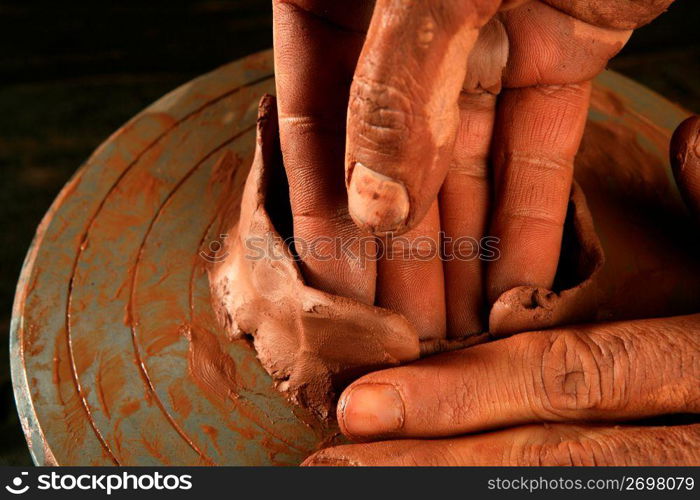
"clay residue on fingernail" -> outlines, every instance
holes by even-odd
[[[404,185],[397,181],[375,171],[358,162],[354,166],[350,176],[348,187],[348,200],[350,213],[354,221],[362,228],[376,234],[380,234],[400,230],[406,223],[409,213],[410,204],[407,190]]]

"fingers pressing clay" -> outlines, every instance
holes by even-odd
[[[647,0],[643,1],[637,0],[542,0],[546,3],[576,18],[601,27],[623,30],[636,29],[650,22],[662,13],[672,4],[674,0]]]
[[[467,71],[467,58],[477,38],[479,28],[495,13],[500,4],[499,0],[446,0],[430,2],[408,2],[401,0],[378,0],[355,73],[350,95],[346,152],[346,176],[350,215],[360,227],[377,234],[401,233],[416,226],[430,208],[447,173],[459,119],[457,102]]]
[[[487,278],[488,298],[491,304],[504,292],[517,286],[531,286],[551,289],[555,275],[561,247],[562,234],[573,178],[573,162],[583,134],[590,95],[590,83],[505,90],[500,99],[494,141],[493,157],[495,193],[490,235],[499,239],[500,258],[490,263]]]
[[[275,382],[276,387],[294,402],[311,411],[313,415],[325,422],[333,416],[337,394],[350,380],[370,370],[401,364],[418,358],[420,351],[418,335],[406,319],[395,313],[307,286],[300,273],[290,247],[278,232],[281,221],[288,217],[289,207],[279,203],[281,196],[275,189],[283,176],[274,98],[267,95],[261,100],[255,158],[244,189],[239,220],[230,222],[235,226],[228,232],[236,237],[226,239],[224,252],[226,258],[213,264],[209,271],[209,276],[214,310],[228,338],[236,339],[248,336],[253,341],[259,360]]]
[[[562,238],[562,249],[557,268],[558,282],[553,290],[528,286],[520,286],[509,290],[500,295],[489,311],[488,331],[492,338],[502,337],[516,333],[550,328],[563,325],[589,322],[607,316],[603,315],[598,298],[601,290],[600,283],[604,282],[605,255],[583,192],[579,185],[574,181],[571,192],[567,217]]]
[[[338,419],[342,432],[352,438],[364,439],[448,436],[540,421],[594,421],[633,419],[676,413],[700,413],[700,367],[696,361],[700,350],[700,315],[592,325],[521,334],[510,338],[428,358],[407,366],[372,373],[356,381],[345,390],[338,403]]]
[[[700,117],[694,116],[684,121],[676,130],[672,138],[670,151],[672,168],[677,183],[686,203],[696,217],[700,218]]]
[[[436,201],[423,220],[413,230],[396,237],[391,236],[383,239],[382,259],[378,263],[377,290],[376,305],[399,313],[406,317],[416,329],[421,340],[438,339],[445,338],[446,323],[445,308],[445,290],[440,245],[440,217]]]
[[[282,153],[289,183],[294,229],[304,277],[310,284],[328,292],[356,299],[368,304],[373,303],[375,284],[375,267],[373,259],[365,260],[360,256],[372,251],[348,215],[346,193],[343,180],[344,143],[347,102],[352,75],[364,40],[364,32],[371,16],[372,2],[352,0],[321,2],[313,0],[274,1],[275,66]],[[353,241],[349,248],[346,241]]]
[[[556,425],[533,425],[491,433],[452,439],[418,441],[414,440],[392,441],[340,446],[319,451],[307,459],[302,465],[309,466],[650,466],[662,464],[666,466],[697,466],[700,462],[700,424],[669,427],[620,427],[577,426],[560,424]]]

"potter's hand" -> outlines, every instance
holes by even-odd
[[[349,445],[324,450],[309,458],[306,464],[403,465],[700,465],[700,424],[665,426],[615,426],[611,422],[672,414],[700,414],[700,315],[605,324],[521,334],[511,338],[429,358],[411,365],[369,374],[351,385],[343,394],[337,408],[342,431],[351,438],[365,440],[394,439],[377,443]],[[416,438],[438,438],[513,426],[519,427],[480,435],[425,441]]]
[[[354,223],[375,233],[400,232],[418,226],[416,234],[432,236],[443,230],[449,238],[471,237],[478,240],[485,234],[490,216],[490,234],[501,239],[501,257],[489,268],[487,290],[491,302],[512,286],[527,285],[550,288],[555,274],[572,175],[572,163],[583,132],[591,80],[626,42],[632,30],[660,14],[673,0],[441,0],[429,1],[373,0],[274,0],[275,60],[282,149],[290,187],[295,236],[310,242],[319,236],[344,242],[363,234]],[[443,288],[442,262],[415,263],[398,269],[379,269],[379,288],[375,290],[375,263],[354,261],[351,256],[372,249],[352,243],[340,258],[301,257],[305,278],[312,286],[370,303],[390,306],[403,313],[423,310],[418,297]],[[465,261],[444,266],[448,330],[457,335],[481,330],[478,311],[483,282],[479,262]],[[444,330],[445,316],[426,317],[419,329]],[[347,192],[343,179],[342,164],[346,164]],[[496,195],[489,210],[489,193]]]
[[[612,426],[612,422],[683,413],[688,421],[697,423],[700,410],[700,313],[692,316],[588,325],[520,334],[511,338],[429,358],[414,364],[366,375],[344,391],[338,406],[338,419],[345,435],[365,441],[391,437],[394,441],[344,446],[321,451],[308,460],[309,464],[426,465],[700,465],[700,425],[650,426]],[[676,180],[690,210],[700,218],[700,118],[689,118],[675,132],[671,146],[671,159]],[[437,438],[507,427],[511,429],[474,436],[424,441],[415,438]]]

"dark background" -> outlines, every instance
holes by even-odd
[[[13,295],[21,265],[38,223],[52,201],[73,172],[106,137],[138,111],[177,86],[224,63],[271,46],[271,0],[123,0],[119,1],[97,0],[87,3],[60,0],[0,0],[0,465],[31,463],[14,408],[7,348]],[[611,68],[628,75],[687,108],[700,113],[700,38],[697,27],[700,20],[700,1],[678,0],[667,13],[650,25],[637,31],[623,52],[610,64]]]

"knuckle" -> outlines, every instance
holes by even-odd
[[[700,413],[700,338],[697,334],[697,320],[691,317],[678,320],[677,324],[666,323],[663,328],[656,328],[650,342],[653,343],[655,360],[664,367],[663,371],[652,375],[662,378],[662,383],[668,387],[675,387],[674,395],[680,399],[684,410],[691,413]]]
[[[508,450],[507,454],[504,460],[504,465],[513,466],[527,466],[529,465],[540,466],[546,458],[546,446],[540,443],[528,443],[524,444],[520,443],[514,443]]]
[[[530,207],[524,206],[524,207],[507,210],[504,210],[502,216],[509,221],[512,230],[521,235],[535,235],[550,234],[554,231],[561,231],[565,222],[560,215],[551,210],[546,208]]]
[[[630,440],[629,447],[634,446],[635,455],[645,458],[647,466],[650,462],[661,463],[668,465],[697,465],[700,461],[700,423],[686,426],[675,426],[656,428],[654,433],[649,433],[645,436],[638,436],[634,441]]]
[[[450,425],[458,428],[465,426],[467,420],[482,412],[482,408],[476,408],[476,403],[479,399],[476,384],[472,373],[471,377],[462,372],[459,379],[458,386],[454,391],[448,391],[448,396],[443,399],[442,410]]]
[[[681,450],[683,462],[690,465],[696,465],[700,464],[700,424],[694,424],[687,426],[684,430],[684,434],[681,438],[682,445],[679,447]]]
[[[511,152],[502,153],[497,158],[500,163],[504,164],[507,170],[510,174],[509,181],[514,184],[526,181],[547,181],[556,180],[557,177],[568,179],[574,168],[572,158],[564,155],[543,154],[539,154],[532,151],[509,151]]]
[[[533,92],[538,93],[545,97],[560,100],[566,103],[574,104],[581,100],[583,96],[587,96],[587,85],[583,83],[566,83],[564,84],[545,84],[536,86],[532,88]]]
[[[441,427],[439,428],[459,429],[467,427],[469,423],[480,417],[484,409],[479,406],[478,388],[472,370],[449,371],[434,366],[430,385],[441,388],[435,391],[435,395],[432,404],[414,405],[411,411],[416,423],[427,428]],[[416,384],[410,392],[417,394],[424,392],[426,384]]]
[[[596,414],[623,406],[627,398],[627,383],[630,366],[630,347],[624,339],[613,335],[594,336],[569,328],[544,337],[540,343],[539,357],[541,361],[534,374],[535,380],[534,386],[539,393],[539,398],[544,410],[564,419],[582,411]]]
[[[400,154],[400,148],[407,140],[416,127],[422,120],[420,116],[416,114],[413,102],[401,89],[389,82],[364,77],[356,75],[353,81],[350,94],[349,111],[350,117],[349,126],[355,135],[355,139],[361,141],[362,145],[369,148],[377,149],[386,155],[396,156]]]
[[[440,391],[441,395],[440,403],[437,409],[437,415],[445,419],[445,424],[452,429],[462,429],[470,427],[476,423],[486,421],[490,416],[490,399],[486,392],[489,388],[482,378],[474,375],[480,373],[486,373],[490,370],[487,366],[483,366],[483,361],[474,357],[468,359],[459,357],[465,369],[453,371],[445,377],[439,387],[450,387],[450,389]]]
[[[603,441],[587,437],[583,437],[579,439],[566,440],[556,445],[549,447],[545,447],[545,451],[542,456],[542,465],[579,466],[590,466],[611,465],[617,461],[623,454],[616,453]]]
[[[457,175],[469,177],[475,180],[484,182],[488,180],[489,176],[488,167],[488,158],[484,155],[477,155],[467,158],[453,159],[450,164],[449,169],[449,175]],[[454,187],[450,185],[450,179],[448,176],[443,187],[443,191],[455,190],[455,194],[462,193],[458,186]]]
[[[559,466],[589,466],[602,465],[614,463],[616,457],[620,451],[611,446],[611,441],[590,433],[578,427],[558,426],[555,430],[544,428],[534,435],[534,439],[524,444],[514,445],[511,451],[510,462],[514,465]],[[552,437],[556,434],[556,439]]]
[[[515,220],[521,219],[525,227],[531,223],[545,224],[549,226],[563,226],[566,214],[565,208],[569,199],[573,169],[570,158],[538,155],[532,153],[512,152],[496,158],[496,163],[500,165],[503,172],[498,193],[501,200],[501,217],[511,218]]]

